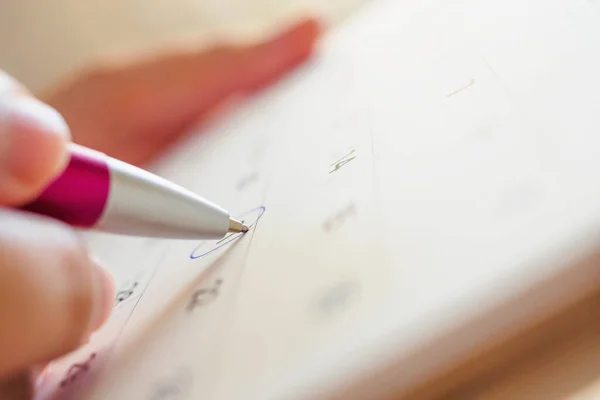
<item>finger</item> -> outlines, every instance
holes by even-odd
[[[66,149],[66,142],[70,136],[66,123],[56,111],[32,97],[25,94],[24,90],[7,76],[0,76],[0,205],[20,205],[30,200],[40,193],[47,184],[65,167],[68,156]]]
[[[74,232],[61,224],[24,213],[0,209],[0,355],[0,377],[34,365],[44,363],[75,349],[107,319],[112,306],[115,288],[109,274],[88,257],[84,247]]]
[[[180,94],[189,93],[190,98],[181,95],[179,99],[174,96],[171,104],[179,106],[179,112],[189,118],[194,119],[206,111],[233,95],[256,90],[276,80],[306,60],[312,52],[315,43],[320,33],[320,25],[314,20],[307,20],[292,27],[276,37],[266,42],[254,45],[237,47],[224,46],[197,58],[197,62],[205,64],[204,70],[205,76],[201,77],[193,66],[194,60],[190,59],[187,68],[181,68],[182,71],[188,71],[188,85],[192,90],[182,90]]]
[[[34,398],[35,391],[35,387],[34,383],[35,379],[33,375],[30,371],[19,371],[5,377],[0,377],[0,399],[7,400],[11,400],[30,399]]]
[[[252,46],[244,47],[233,53],[229,61],[231,69],[226,71],[232,75],[230,79],[235,82],[234,86],[244,90],[256,90],[277,79],[297,65],[306,60],[312,52],[314,44],[320,34],[320,26],[316,20],[308,20],[297,25],[274,38],[269,41]]]
[[[310,55],[320,31],[319,24],[313,20],[307,20],[296,25],[267,42],[248,46],[221,46],[211,51],[180,53],[126,65],[115,65],[93,70],[82,76],[80,80],[62,85],[47,95],[48,102],[59,110],[69,123],[75,142],[104,152],[112,156],[139,166],[150,160],[182,137],[192,125],[209,116],[212,111],[232,98],[256,89],[277,78],[298,65]]]
[[[181,54],[135,68],[122,83],[123,96],[120,110],[132,121],[145,121],[144,132],[148,131],[173,134],[173,129],[181,129],[194,122],[206,112],[231,96],[256,89],[279,77],[299,64],[310,55],[320,31],[319,24],[314,20],[308,20],[297,24],[268,42],[247,46],[220,46],[207,52]]]

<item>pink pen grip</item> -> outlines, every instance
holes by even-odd
[[[102,216],[108,199],[110,187],[110,170],[105,162],[72,151],[70,160],[64,172],[47,187],[36,200],[26,205],[22,209],[54,218],[76,227],[84,227],[88,228],[94,226]]]

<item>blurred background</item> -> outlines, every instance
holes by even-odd
[[[364,0],[42,0],[0,0],[0,66],[35,92],[42,90],[62,78],[100,59],[115,57],[130,57],[180,46],[206,46],[215,41],[227,39],[241,39],[246,40],[267,35],[307,13],[319,16],[324,23],[330,26],[335,24],[357,9]]]

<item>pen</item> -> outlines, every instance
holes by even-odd
[[[20,208],[24,210],[55,218],[74,227],[125,235],[181,239],[218,239],[223,237],[229,232],[246,232],[249,228],[241,222],[231,218],[227,211],[190,191],[147,171],[85,147],[74,144],[68,144],[70,158],[66,168],[36,199]]]

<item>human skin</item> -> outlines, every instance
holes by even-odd
[[[81,346],[109,318],[115,294],[115,287],[111,274],[89,255],[84,245],[72,229],[57,221],[14,210],[32,199],[65,168],[68,157],[66,145],[71,141],[90,147],[134,165],[144,166],[181,138],[188,128],[209,116],[229,99],[247,95],[273,82],[309,58],[320,33],[319,23],[311,19],[301,22],[266,42],[241,46],[224,44],[202,52],[189,51],[167,54],[153,58],[96,67],[59,84],[49,92],[36,97],[14,79],[0,70],[0,377],[36,368]]]

